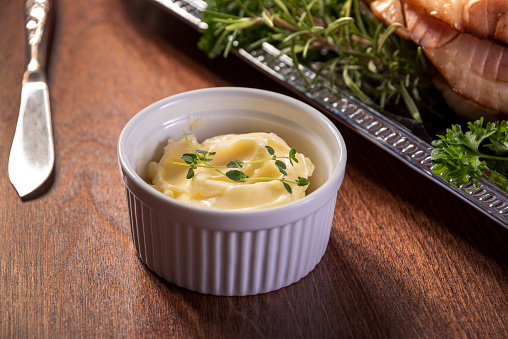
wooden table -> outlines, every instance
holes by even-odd
[[[139,7],[144,2],[106,0],[82,2],[69,0],[57,1],[57,16],[48,75],[52,103],[56,156],[54,181],[48,191],[37,199],[21,202],[7,177],[8,156],[18,114],[24,59],[23,1],[3,0],[0,4],[0,173],[0,306],[0,337],[166,337],[235,338],[244,337],[297,338],[351,337],[358,338],[395,337],[508,337],[508,231],[339,123],[348,147],[348,168],[338,198],[329,245],[323,259],[309,275],[289,287],[264,295],[244,297],[214,297],[185,290],[159,279],[141,263],[132,244],[123,187],[118,168],[116,147],[119,134],[128,120],[143,107],[170,95],[199,88],[218,86],[239,86],[263,88],[288,94],[286,90],[236,58],[210,60],[195,47],[199,35],[180,22],[166,17],[165,32],[152,30],[156,11]]]

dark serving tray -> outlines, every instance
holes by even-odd
[[[281,54],[279,50],[270,44],[264,43],[261,48],[251,51],[240,49],[234,52],[242,59],[257,68],[265,74],[281,83],[308,102],[319,107],[328,114],[366,138],[376,145],[405,163],[413,169],[443,187],[506,228],[508,228],[508,194],[490,182],[481,180],[476,184],[472,183],[456,187],[436,174],[431,169],[431,154],[433,147],[410,131],[379,112],[375,109],[364,104],[346,91],[332,90],[326,79],[314,79],[316,75],[312,70],[300,65],[300,70],[297,70],[291,58]],[[153,4],[162,11],[170,13],[180,20],[188,23],[197,29],[206,29],[206,24],[201,19],[201,13],[207,6],[206,2],[199,0],[185,0],[181,1],[165,0],[144,0]],[[312,80],[317,80],[310,89],[302,78],[301,74]]]

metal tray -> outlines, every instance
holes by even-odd
[[[313,81],[315,73],[310,69],[300,65],[300,71],[296,69],[291,58],[280,54],[279,50],[270,44],[264,43],[261,48],[253,51],[247,51],[243,49],[235,50],[236,54],[262,71],[268,76],[278,81],[311,103],[318,106],[335,118],[406,164],[416,171],[422,174],[443,187],[506,228],[508,228],[508,194],[490,182],[481,180],[476,184],[470,183],[457,188],[432,171],[431,154],[433,147],[406,129],[374,109],[366,105],[344,90],[332,90],[326,79],[316,79],[315,84],[310,89],[302,78],[301,73]],[[200,20],[201,13],[207,6],[206,2],[199,0],[146,0],[154,3],[163,10],[173,14],[178,18],[187,22],[197,29],[206,29],[206,24]]]

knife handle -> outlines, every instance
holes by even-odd
[[[50,101],[46,79],[45,71],[49,34],[48,29],[49,23],[50,5],[49,0],[26,0],[25,5],[26,18],[25,22],[26,34],[26,69],[23,76],[20,110],[9,157],[8,173],[10,181],[16,189],[20,197],[25,198],[39,189],[50,177],[53,170],[55,156],[51,122]]]
[[[48,29],[51,6],[49,0],[25,0],[25,27],[27,43],[26,44],[26,70],[24,81],[33,73],[38,73],[45,69],[49,35]]]

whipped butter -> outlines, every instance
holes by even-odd
[[[244,182],[235,182],[213,169],[200,167],[194,170],[195,175],[191,179],[187,179],[188,166],[180,165],[185,162],[181,159],[183,154],[192,152],[184,138],[177,140],[169,140],[160,162],[151,162],[148,166],[148,173],[149,181],[154,188],[171,197],[192,205],[206,207],[231,210],[247,210],[260,209],[285,204],[303,197],[308,186],[298,186],[291,183],[292,195],[288,192],[279,180],[248,180]],[[211,152],[216,152],[209,164],[215,166],[226,166],[231,160],[238,160],[247,163],[254,160],[272,158],[265,146],[273,148],[276,156],[288,156],[291,147],[282,139],[273,133],[251,133],[247,134],[230,134],[214,137],[198,143],[194,135],[187,136],[189,142],[195,150],[201,150]],[[279,159],[286,164],[287,180],[296,181],[299,177],[308,178],[313,174],[314,166],[310,159],[297,152],[296,157],[298,163],[291,165],[289,159]],[[244,165],[240,170],[250,178],[264,177],[275,178],[283,178],[273,160]],[[219,169],[224,173],[229,169]]]

